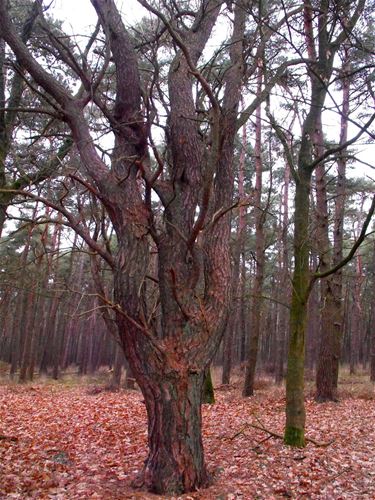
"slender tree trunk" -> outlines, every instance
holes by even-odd
[[[375,326],[374,328],[375,322],[375,240],[373,243],[373,248],[372,263],[373,267],[372,272],[372,296],[371,301],[370,320],[371,318],[370,327],[370,380],[375,383]]]
[[[309,205],[311,178],[311,170],[300,167],[298,180],[296,180],[295,205],[294,254],[294,270],[292,282],[292,297],[290,313],[290,332],[286,384],[286,392],[287,396],[286,411],[285,443],[302,448],[305,444],[305,436],[304,375],[305,343],[305,335],[310,276],[309,271]]]
[[[66,369],[69,363],[69,357],[71,353],[71,349],[75,336],[79,336],[77,325],[77,318],[75,317],[76,301],[74,294],[69,301],[68,299],[68,311],[69,319],[66,328],[66,337],[64,349],[62,356],[61,365],[63,369]],[[70,270],[68,282],[77,289],[77,291],[83,288],[85,265],[85,254],[80,254],[75,258],[73,253],[70,259]]]
[[[32,287],[31,280],[27,281],[27,270],[28,258],[31,246],[31,240],[33,232],[33,228],[31,225],[28,230],[27,238],[21,259],[21,267],[23,271],[20,284],[20,290],[17,315],[18,319],[16,326],[18,330],[15,336],[16,342],[12,347],[17,350],[17,352],[12,350],[12,361],[10,373],[11,377],[13,377],[17,368],[29,355],[29,348],[31,345],[31,337],[33,333],[30,322],[31,318],[32,302],[35,290]],[[19,381],[21,382],[25,381],[26,373],[26,369],[24,369],[20,375]],[[33,210],[32,216],[33,220],[36,216],[38,208],[38,204],[36,204]],[[30,286],[30,291],[25,288]]]
[[[125,388],[129,390],[134,390],[136,387],[136,381],[134,377],[134,375],[131,368],[127,362],[126,370],[125,381]]]
[[[337,162],[337,184],[335,202],[334,231],[334,240],[333,263],[334,266],[343,260],[343,242],[344,220],[346,193],[346,148],[340,152]],[[333,380],[334,386],[337,392],[339,369],[339,362],[340,358],[344,324],[343,297],[343,274],[341,268],[332,277],[332,283],[334,299],[334,306],[335,330],[336,334],[333,345]],[[343,98],[341,114],[340,139],[340,145],[346,144],[348,136],[348,127],[350,91],[350,80],[349,75],[351,70],[350,61],[349,47],[345,47],[345,57],[343,65],[342,92]]]
[[[19,365],[21,352],[20,346],[21,342],[21,325],[26,294],[26,290],[19,290],[15,302],[14,309],[14,313],[15,319],[13,323],[11,343],[11,359],[10,376],[12,380],[15,375]]]
[[[288,360],[286,390],[286,423],[284,439],[285,443],[294,446],[301,447],[305,445],[304,367],[305,351],[305,339],[307,304],[312,282],[309,273],[309,204],[312,172],[317,165],[314,165],[314,140],[318,131],[321,130],[321,115],[327,93],[327,84],[330,80],[332,74],[334,57],[337,47],[329,41],[328,31],[329,23],[329,5],[326,1],[319,2],[316,33],[314,35],[314,18],[318,8],[308,0],[304,0],[304,30],[307,52],[311,62],[308,68],[311,86],[310,100],[311,104],[303,123],[300,149],[298,157],[298,166],[295,178],[296,184],[295,205],[294,250],[294,270],[292,282],[292,299],[290,315],[290,338]]]
[[[321,284],[321,301],[320,336],[319,353],[316,378],[316,394],[315,399],[320,402],[331,401],[337,401],[337,396],[335,378],[335,370],[336,366],[335,359],[335,344],[334,339],[339,336],[338,327],[339,326],[335,320],[335,311],[333,302],[332,283],[332,279],[326,279]]]
[[[52,373],[52,377],[54,380],[58,380],[60,376],[60,371],[62,356],[64,350],[65,332],[66,323],[63,317],[62,310],[58,310],[55,326],[55,331],[53,345],[53,350]]]
[[[279,288],[279,297],[280,302],[284,302],[287,296],[286,291],[289,290],[289,262],[288,239],[289,210],[288,206],[289,198],[290,167],[286,164],[284,176],[284,187],[282,203],[282,208],[283,212],[280,231],[280,242],[281,248],[279,262],[280,271]],[[275,371],[275,383],[280,385],[284,378],[284,363],[288,324],[288,309],[279,303],[278,307],[279,311],[277,326],[276,348]]]
[[[238,361],[242,363],[246,360],[247,347],[247,341],[248,321],[248,312],[247,307],[248,301],[246,295],[246,289],[247,277],[245,255],[243,252],[241,258],[242,259],[241,268],[241,300],[240,311],[239,334],[239,350]]]
[[[316,400],[321,402],[328,401],[335,401],[337,398],[334,381],[335,369],[334,353],[335,339],[339,334],[338,329],[339,325],[335,316],[334,292],[333,291],[333,278],[330,276],[320,282],[320,322],[319,351],[316,378]],[[327,271],[332,265],[332,250],[329,237],[328,208],[324,164],[319,164],[316,169],[316,195],[317,199],[316,208],[316,238],[319,243],[318,247],[320,267],[321,272]],[[323,133],[321,120],[319,120],[315,138],[316,156],[320,157],[324,152]]]
[[[6,49],[5,40],[0,39],[0,113],[0,189],[4,188],[6,184],[5,167],[5,161],[8,147],[8,136],[6,128],[6,117],[5,113],[6,101],[6,93],[5,89],[6,75]],[[8,201],[3,199],[5,194],[0,193],[0,239],[3,231],[6,218],[6,212]]]
[[[49,304],[47,308],[48,313],[46,317],[45,322],[43,326],[43,332],[42,337],[43,339],[41,352],[40,367],[39,369],[41,373],[48,373],[49,364],[51,359],[51,351],[53,340],[55,328],[56,320],[57,313],[59,305],[59,299],[56,293],[52,298],[50,298]]]
[[[247,397],[253,395],[254,391],[255,372],[258,353],[258,348],[261,326],[261,318],[263,301],[262,297],[264,270],[264,244],[265,240],[264,235],[264,218],[265,214],[262,208],[262,172],[263,168],[262,161],[262,116],[261,105],[256,109],[256,136],[254,152],[255,156],[256,177],[254,198],[256,253],[256,272],[252,291],[251,312],[251,331],[247,364],[246,368],[243,392],[243,396]],[[262,81],[263,79],[261,61],[259,63],[257,82],[257,93],[260,94],[262,87]]]
[[[113,390],[118,390],[121,385],[122,370],[124,363],[124,355],[123,351],[117,343],[115,343],[115,353],[113,365],[113,369],[111,379],[109,383],[109,387]]]
[[[222,384],[230,384],[230,379],[232,366],[233,352],[233,346],[235,323],[236,318],[232,305],[231,309],[231,313],[228,320],[225,330],[223,340],[223,361],[222,380]]]
[[[306,342],[306,368],[312,373],[315,368],[317,360],[317,353],[319,345],[319,319],[320,321],[319,312],[319,288],[315,283],[310,293],[308,300],[307,325],[307,329],[306,333],[307,337]],[[310,269],[317,269],[318,261],[316,253],[312,250],[310,258]]]
[[[223,342],[223,361],[222,384],[229,384],[232,365],[234,334],[240,318],[240,294],[241,290],[240,267],[241,256],[243,252],[246,222],[245,223],[246,208],[241,205],[239,211],[237,239],[234,246],[233,257],[234,263],[232,273],[232,281],[231,286],[232,290],[231,311],[224,335]],[[239,162],[238,187],[240,200],[245,199],[245,191],[244,187],[245,175],[245,165],[247,142],[246,125],[242,130],[242,147]]]
[[[350,333],[350,374],[355,374],[360,360],[360,349],[363,326],[363,314],[361,293],[364,279],[362,265],[362,259],[360,255],[356,255],[356,273],[354,279],[353,294],[352,292],[353,302],[352,319]]]
[[[316,400],[321,401],[337,401],[337,390],[338,374],[342,329],[342,271],[340,271],[321,282],[321,329],[320,348],[316,382],[317,386]],[[343,259],[343,226],[345,195],[345,170],[346,164],[345,149],[341,152],[338,162],[338,178],[335,208],[334,235],[334,249],[332,263],[330,256],[331,252],[328,231],[328,219],[327,200],[323,177],[324,167],[320,165],[317,170],[317,181],[318,215],[317,219],[319,247],[322,251],[320,253],[321,270],[327,269],[336,265]],[[343,67],[344,76],[343,81],[343,101],[341,119],[340,144],[344,144],[347,140],[347,135],[349,108],[349,80],[345,75],[349,70],[348,50],[346,50],[346,58]],[[322,155],[322,150],[318,150],[318,154]]]
[[[210,367],[208,367],[205,371],[204,381],[202,391],[202,403],[209,404],[214,404],[215,402],[214,388],[212,378]]]
[[[27,295],[27,302],[25,318],[25,325],[24,329],[25,333],[25,339],[22,352],[20,367],[19,382],[24,382],[27,380],[31,380],[29,376],[31,372],[32,355],[32,351],[35,340],[34,338],[35,334],[35,330],[34,326],[36,310],[37,308],[38,300],[35,295],[35,290],[36,284],[34,284],[32,290],[29,291]]]

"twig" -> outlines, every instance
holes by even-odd
[[[19,438],[14,436],[12,436],[0,435],[0,440],[7,440],[15,442],[19,440]]]
[[[281,434],[272,431],[268,429],[257,419],[259,422],[259,426],[258,424],[250,423],[246,422],[243,428],[235,434],[227,439],[233,440],[238,436],[243,433],[246,428],[251,427],[262,431],[268,433],[270,437],[278,438],[279,439],[284,440],[284,436]],[[333,443],[334,439],[328,442],[319,442],[313,439],[314,438],[305,437],[306,441],[311,443],[318,447],[326,447]],[[263,439],[259,444],[266,440],[267,439]]]

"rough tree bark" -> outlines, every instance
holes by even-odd
[[[321,282],[321,302],[320,347],[316,378],[316,400],[321,401],[337,401],[337,392],[339,365],[342,331],[343,316],[342,305],[342,269]],[[333,250],[329,238],[327,198],[324,176],[324,166],[317,166],[317,235],[319,243],[321,270],[327,269],[336,265],[343,260],[343,232],[345,200],[346,147],[340,152],[337,162],[337,169],[338,175],[335,202],[334,231]],[[342,91],[343,99],[341,113],[340,140],[339,144],[343,146],[347,141],[350,89],[349,71],[350,73],[349,47],[345,43],[344,48],[344,58],[342,70]],[[323,154],[324,150],[322,145],[319,154]],[[321,136],[323,132],[321,127]]]
[[[229,285],[231,275],[229,250],[230,230],[230,214],[228,208],[233,202],[233,147],[237,126],[237,115],[244,68],[242,60],[246,12],[243,2],[237,2],[234,8],[232,41],[229,50],[231,65],[224,76],[224,93],[220,105],[196,66],[213,28],[221,7],[220,0],[202,0],[191,29],[186,28],[182,37],[165,18],[145,1],[140,2],[155,15],[161,17],[179,50],[170,67],[168,79],[170,110],[168,126],[169,169],[161,182],[151,168],[147,148],[147,127],[141,112],[141,89],[137,55],[113,0],[92,0],[108,41],[115,67],[116,95],[114,109],[109,111],[93,93],[95,82],[88,82],[82,77],[85,90],[79,98],[75,98],[34,60],[23,43],[16,35],[7,14],[5,0],[0,0],[0,33],[15,53],[19,63],[56,102],[71,131],[85,169],[111,220],[117,237],[118,251],[114,257],[84,233],[77,222],[74,227],[111,266],[114,278],[114,300],[110,304],[115,314],[125,355],[144,396],[148,415],[149,439],[149,454],[139,482],[154,492],[166,494],[190,491],[208,484],[208,476],[204,460],[201,432],[201,396],[204,373],[217,348],[226,318],[230,298]],[[114,132],[115,141],[110,170],[97,154],[83,110],[92,97],[105,113]],[[157,339],[147,319],[148,315],[142,299],[149,261],[150,235],[158,249],[158,285],[160,292],[162,339]],[[205,145],[197,123],[193,86],[196,77],[212,108],[210,147]],[[164,207],[165,228],[156,227],[151,208],[151,189],[156,191]],[[62,46],[56,48],[65,62]]]
[[[339,326],[335,313],[335,304],[333,288],[333,275],[320,282],[320,322],[319,349],[316,379],[316,400],[320,402],[329,401],[335,401],[337,397],[336,394],[334,380],[334,354],[335,339],[339,334],[338,330]],[[319,269],[324,272],[333,267],[332,256],[332,246],[329,237],[329,227],[327,194],[325,168],[323,164],[319,164],[316,169],[316,229],[315,233],[316,239],[319,243],[317,250],[319,257]],[[321,121],[318,123],[315,140],[316,156],[321,157],[324,153],[324,141]]]
[[[363,331],[363,314],[361,294],[364,280],[362,261],[362,257],[358,254],[355,259],[356,263],[356,271],[352,281],[354,281],[352,291],[352,304],[353,308],[352,313],[352,318],[350,332],[350,375],[355,375],[360,359],[360,349]]]

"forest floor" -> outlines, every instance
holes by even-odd
[[[260,380],[255,397],[242,399],[240,384],[216,387],[216,404],[203,406],[204,438],[206,460],[214,482],[210,488],[176,498],[210,500],[260,499],[375,499],[375,411],[374,388],[361,377],[350,378],[346,376],[340,385],[340,402],[319,404],[314,402],[312,389],[308,387],[306,395],[307,419],[307,436],[328,446],[319,446],[309,441],[305,449],[294,449],[284,446],[282,440],[252,426],[264,426],[275,434],[282,434],[284,419],[285,389],[274,387],[268,380]],[[136,391],[111,392],[95,390],[95,386],[64,381],[57,382],[42,381],[21,386],[7,383],[0,384],[0,499],[144,499],[167,499],[132,489],[131,484],[146,457],[146,416],[141,394]]]

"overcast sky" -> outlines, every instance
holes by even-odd
[[[94,9],[91,4],[90,0],[54,0],[52,7],[53,13],[56,18],[64,21],[64,29],[80,34],[88,31],[88,28],[95,25],[97,21],[97,17]],[[124,22],[129,21],[130,22],[140,18],[142,15],[142,9],[136,0],[120,0],[116,2],[124,16]]]

